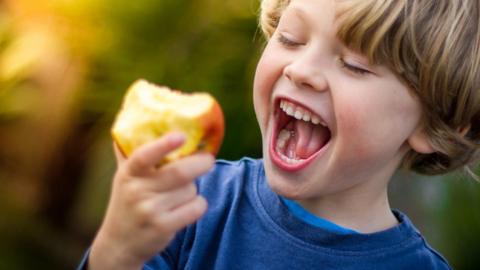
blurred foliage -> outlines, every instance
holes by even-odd
[[[101,220],[106,203],[114,167],[109,129],[122,97],[129,84],[138,78],[144,78],[156,83],[187,91],[208,91],[217,97],[225,112],[227,132],[219,158],[235,159],[247,154],[260,157],[261,143],[252,107],[251,87],[255,64],[263,41],[256,38],[256,14],[258,2],[218,1],[147,0],[124,2],[109,0],[52,0],[44,1],[22,0],[0,1],[0,182],[0,207],[3,217],[0,222],[0,269],[71,269],[77,262],[90,241]]]
[[[477,207],[480,203],[480,183],[475,181],[466,173],[458,172],[443,176],[427,177],[414,174],[410,172],[401,171],[396,174],[391,183],[389,193],[392,207],[399,209],[407,214],[432,247],[443,255],[454,269],[475,270],[480,264],[480,257],[476,254],[480,253],[480,212]],[[480,176],[480,170],[475,173]]]
[[[126,88],[137,78],[144,78],[156,83],[187,91],[208,91],[218,98],[226,117],[226,136],[218,158],[237,159],[244,156],[261,157],[261,140],[252,105],[252,85],[255,66],[264,42],[256,26],[259,1],[225,0],[142,0],[132,1],[94,0],[0,0],[0,214],[0,269],[72,269],[90,242],[101,221],[107,202],[114,166],[109,129]],[[475,269],[479,262],[480,214],[475,206],[479,205],[480,184],[450,176],[443,179],[427,179],[400,173],[392,184],[393,205],[408,213],[433,246],[442,252],[457,269]]]

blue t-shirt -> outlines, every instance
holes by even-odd
[[[261,269],[353,269],[357,270],[366,269],[410,269],[450,269],[446,260],[431,248],[405,215],[398,211],[393,211],[399,222],[397,226],[377,233],[363,234],[331,224],[312,224],[303,218],[282,198],[273,192],[266,181],[262,160],[244,159],[235,162],[217,161],[214,169],[197,180],[199,192],[207,199],[209,206],[207,213],[199,220],[178,233],[167,249],[154,257],[144,265],[144,269],[226,269],[230,270]],[[87,257],[86,256],[78,269],[82,269]]]
[[[309,212],[296,202],[282,197],[280,197],[281,200],[287,207],[292,214],[299,219],[307,223],[316,227],[321,228],[324,230],[329,230],[334,233],[343,234],[347,234],[356,233],[355,231],[338,225],[330,221],[317,216]]]

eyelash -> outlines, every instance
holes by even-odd
[[[341,58],[339,60],[342,67],[347,69],[352,72],[361,75],[366,75],[371,73],[370,71],[351,65],[347,63]],[[300,43],[291,40],[281,34],[278,34],[277,38],[278,42],[285,46],[290,48],[300,46],[304,44]]]
[[[299,43],[291,40],[287,38],[283,35],[282,34],[278,34],[277,40],[283,45],[287,47],[294,47],[304,45],[301,43]]]
[[[342,67],[348,69],[350,71],[360,75],[366,75],[371,73],[370,71],[354,66],[347,63],[341,58],[339,60]]]

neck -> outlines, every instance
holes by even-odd
[[[400,164],[403,157],[409,149],[408,145],[404,144],[400,150],[396,159],[393,159],[391,163],[382,170],[374,174],[370,174],[368,180],[364,179],[355,179],[358,184],[339,192],[334,192],[318,197],[296,201],[308,211],[313,214],[326,219],[341,226],[363,233],[372,233],[377,232],[391,228],[398,224],[398,220],[392,212],[390,206],[388,198],[388,184],[396,169]]]
[[[350,190],[344,191],[340,194],[336,193],[318,198],[303,200],[297,202],[308,211],[315,215],[319,216],[344,227],[363,233],[371,233],[381,231],[395,226],[398,222],[391,210],[389,204],[386,185],[382,190],[372,190],[370,186],[354,187]]]

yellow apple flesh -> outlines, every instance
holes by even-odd
[[[164,86],[158,86],[143,80],[138,80],[130,86],[125,95],[122,106],[117,115],[111,130],[112,137],[126,157],[130,156],[133,151],[143,144],[154,140],[171,131],[180,131],[186,135],[186,141],[181,147],[167,155],[161,163],[169,162],[191,154],[198,150],[204,150],[216,155],[222,143],[224,132],[224,118],[220,105],[212,96],[206,93],[183,93]]]

